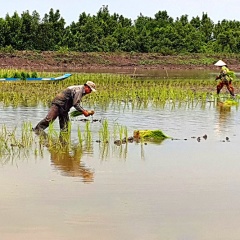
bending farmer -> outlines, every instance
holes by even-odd
[[[86,94],[90,94],[93,90],[94,93],[96,90],[95,84],[91,81],[88,81],[83,85],[70,86],[56,96],[53,100],[47,116],[37,124],[35,128],[32,129],[35,131],[40,131],[46,129],[52,121],[53,122],[58,116],[59,120],[60,130],[67,130],[69,120],[69,116],[68,113],[71,107],[73,107],[78,111],[82,112],[83,113],[85,117],[87,117],[93,114],[92,111],[88,111],[83,109],[80,105],[81,100]]]
[[[226,86],[228,90],[232,97],[235,97],[234,93],[234,89],[232,85],[233,76],[233,72],[229,70],[226,64],[221,60],[220,60],[213,65],[217,66],[221,68],[220,74],[216,77],[216,80],[220,80],[220,81],[217,86],[217,94],[219,94],[224,85]]]

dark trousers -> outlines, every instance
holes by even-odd
[[[233,97],[234,95],[234,89],[232,85],[231,81],[220,81],[218,85],[217,86],[217,94],[219,94],[224,85],[226,86],[229,92]]]
[[[65,111],[60,107],[54,104],[52,104],[48,112],[47,116],[38,123],[34,129],[35,130],[45,130],[49,125],[52,122],[58,117],[59,119],[59,125],[61,130],[67,130],[68,126],[69,118],[68,111]]]

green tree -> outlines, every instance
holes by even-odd
[[[151,33],[150,29],[152,28],[148,27],[151,25],[152,19],[148,17],[146,17],[141,14],[140,15],[135,22],[135,26],[137,34],[136,40],[137,50],[137,51],[142,52],[149,52],[151,48]]]
[[[22,20],[16,11],[11,18],[8,13],[5,18],[5,19],[7,26],[5,29],[9,32],[6,32],[5,43],[7,46],[11,46],[15,49],[20,50],[22,45],[21,33],[22,21]]]
[[[206,43],[213,40],[213,34],[214,22],[209,18],[207,14],[203,13],[202,15],[201,24],[199,30],[202,34],[205,42]]]
[[[0,18],[0,47],[4,47],[8,45],[9,43],[7,41],[7,36],[10,32],[10,28],[7,24],[7,23],[4,19]]]
[[[50,10],[49,14],[45,14],[44,17],[39,25],[38,30],[38,35],[36,47],[40,50],[53,50],[57,49],[60,44],[62,40],[62,36],[64,35],[65,31],[64,24],[65,26],[65,21],[60,15],[59,9],[58,11],[57,9],[55,13],[53,9],[50,9]]]
[[[28,11],[21,13],[22,24],[21,28],[21,32],[20,37],[22,41],[21,50],[32,50],[36,49],[36,41],[38,37],[38,31],[40,20],[40,16],[35,10],[30,16],[29,11]]]

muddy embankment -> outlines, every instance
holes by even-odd
[[[213,69],[217,68],[213,64],[219,59],[224,60],[232,70],[240,70],[239,57],[210,56],[198,55],[197,54],[191,55],[165,56],[155,53],[95,53],[63,52],[65,53],[57,52],[23,51],[15,51],[11,53],[0,53],[0,64],[1,68],[26,69],[48,71],[64,71],[68,70],[75,71],[81,69],[91,70],[104,69],[126,70],[147,69]]]

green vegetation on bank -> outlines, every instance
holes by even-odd
[[[224,19],[215,24],[205,12],[201,17],[197,16],[189,20],[187,15],[183,15],[175,19],[169,16],[167,11],[158,11],[153,18],[141,15],[134,21],[116,13],[110,14],[107,6],[103,6],[96,14],[92,16],[84,12],[79,14],[79,19],[67,26],[63,17],[61,17],[59,10],[50,9],[49,13],[44,15],[42,19],[37,11],[33,11],[31,15],[28,10],[20,14],[16,12],[11,16],[7,13],[5,18],[0,18],[0,49],[4,52],[11,52],[15,50],[57,51],[61,53],[66,53],[70,51],[89,52],[122,52],[159,53],[163,55],[171,55],[191,53],[240,53],[240,21],[231,21]]]

